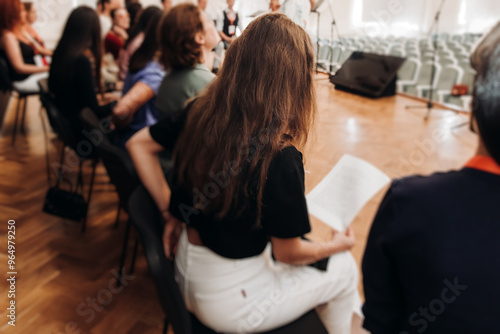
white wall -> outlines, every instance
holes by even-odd
[[[441,0],[351,0],[347,1],[339,0],[329,0],[332,9],[337,22],[340,33],[344,35],[384,35],[407,36],[426,36],[431,28],[435,15],[440,6]],[[448,0],[444,4],[440,18],[439,31],[455,33],[472,32],[482,32],[499,20],[500,4],[499,0]],[[320,26],[320,37],[325,38],[330,36],[330,25],[332,18],[327,1],[318,9],[321,13]],[[308,28],[316,31],[316,26]]]
[[[433,19],[441,1],[435,0],[325,0],[319,9],[320,15],[320,37],[329,39],[331,30],[332,14],[335,18],[340,34],[345,36],[366,35],[426,36],[431,26]],[[439,29],[442,32],[482,32],[499,20],[500,6],[500,0],[448,0],[443,7]],[[34,0],[39,13],[40,21],[37,25],[41,35],[47,40],[49,47],[56,44],[68,14],[74,7],[84,4],[95,7],[96,0]],[[267,10],[269,0],[236,0],[236,7],[246,25],[251,19],[247,16],[259,10]],[[226,0],[208,0],[208,10],[212,13],[222,10],[225,6]],[[311,14],[308,30],[311,34],[316,35],[317,15]],[[160,4],[160,0],[140,0],[144,6]],[[183,2],[196,3],[196,0],[173,0],[174,5]]]

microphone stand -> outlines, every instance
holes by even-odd
[[[335,29],[337,31],[338,43],[338,44],[343,45],[340,39],[340,35],[338,27],[334,14],[334,12],[331,5],[330,0],[327,0],[330,13],[332,18],[331,29],[331,45],[333,46],[334,37],[334,33]]]
[[[311,13],[313,13],[317,15],[317,23],[316,27],[317,37],[317,43],[316,64],[316,74],[320,73],[318,64],[319,60],[320,46],[320,19],[321,15],[320,14],[319,9],[322,5],[324,1],[325,0],[318,0],[315,5],[311,8]]]
[[[317,42],[316,63],[316,74],[320,73],[319,68],[319,62],[320,44],[320,39],[319,35],[320,27],[320,16],[321,18],[320,12],[316,9],[314,9],[310,12],[317,15],[317,30]]]
[[[438,33],[439,23],[441,12],[446,0],[442,0],[439,8],[435,16],[433,24],[429,32],[428,36],[433,39],[433,58],[431,71],[431,75],[429,87],[430,87],[429,92],[429,97],[426,106],[406,106],[405,108],[406,110],[413,109],[419,109],[426,108],[427,112],[423,120],[426,121],[429,119],[432,109],[436,109],[447,110],[447,109],[436,108],[433,101],[433,96],[434,90],[433,83],[435,79],[436,69],[437,56],[438,44]],[[436,38],[433,38],[432,33],[435,32]]]

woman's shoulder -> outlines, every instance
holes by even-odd
[[[277,153],[276,157],[278,157],[282,159],[299,159],[302,161],[303,156],[302,154],[295,146],[291,145],[286,145]]]
[[[0,41],[1,39],[2,43],[5,43],[9,41],[17,41],[17,38],[15,34],[10,30],[3,30],[1,31],[0,32]]]
[[[143,68],[133,74],[129,72],[134,80],[138,80],[142,79],[146,77],[159,77],[163,78],[165,76],[166,72],[161,64],[160,64],[155,60],[151,60],[145,64]]]
[[[145,66],[145,69],[158,71],[165,72],[165,70],[163,66],[155,59],[150,60]]]
[[[216,77],[215,74],[210,71],[206,65],[202,64],[197,64],[195,67],[189,70],[189,75],[196,78],[200,79],[206,82],[210,82]]]
[[[303,155],[294,145],[289,145],[284,147],[279,151],[275,155],[271,162],[271,168],[276,169],[280,171],[287,171],[285,170],[295,171],[298,169],[303,169]]]

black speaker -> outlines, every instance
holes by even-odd
[[[338,71],[334,75],[330,76],[330,81],[334,84],[336,89],[368,97],[375,98],[395,95],[396,91],[397,72],[406,60],[405,58],[367,53],[356,51],[350,57]]]

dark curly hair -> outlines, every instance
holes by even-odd
[[[175,70],[188,68],[192,68],[203,60],[202,46],[195,41],[196,34],[204,30],[200,9],[196,6],[191,4],[180,4],[171,9],[163,18],[160,27],[159,34],[161,55],[159,60],[167,70]]]

